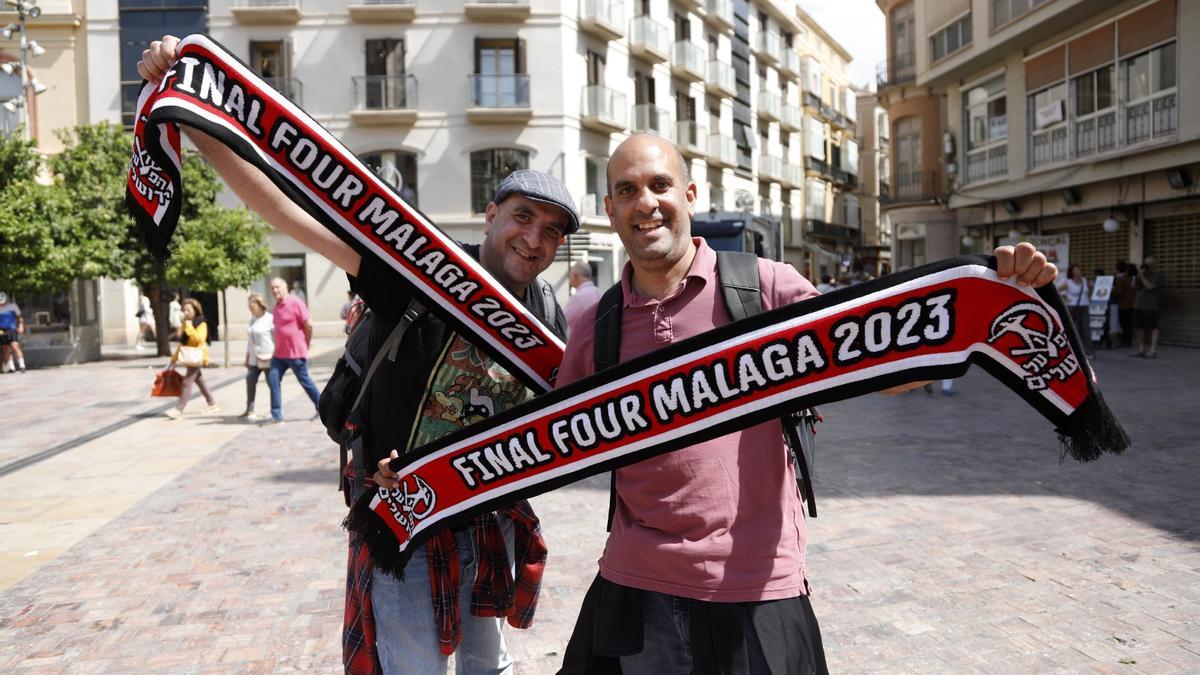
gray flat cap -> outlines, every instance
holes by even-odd
[[[533,200],[560,207],[567,215],[568,219],[566,234],[572,234],[580,230],[580,217],[570,194],[561,180],[550,174],[533,170],[524,169],[515,171],[500,182],[493,200],[497,205],[513,194],[519,194]]]

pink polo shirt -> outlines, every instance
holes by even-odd
[[[275,347],[273,357],[284,359],[306,359],[308,355],[308,346],[303,327],[308,323],[310,316],[309,311],[304,302],[294,295],[288,294],[274,306],[273,313]]]
[[[602,577],[626,586],[707,601],[742,602],[788,598],[805,594],[805,522],[793,467],[783,441],[780,423],[775,420],[631,465],[617,470],[617,506],[611,532],[599,564]],[[621,281],[625,297],[620,358],[623,362],[730,321],[716,278],[716,254],[702,239],[696,238],[698,250],[689,273],[679,287],[663,301],[638,296],[630,287],[632,268],[626,264]],[[817,295],[816,289],[790,265],[759,259],[763,309],[768,310]],[[556,385],[563,386],[593,373],[594,304],[579,317],[578,329],[570,335]]]

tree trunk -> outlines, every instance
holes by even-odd
[[[169,323],[169,311],[168,304],[163,301],[166,286],[165,277],[165,270],[159,265],[156,279],[145,286],[147,295],[150,300],[155,320],[157,355],[169,357],[172,353],[169,341],[171,331]]]
[[[229,317],[227,307],[226,289],[221,289],[221,298],[223,321],[221,328],[222,335],[221,336],[224,346],[224,368],[230,368],[230,353],[229,349],[230,339],[228,328],[229,322]]]

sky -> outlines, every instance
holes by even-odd
[[[886,58],[886,37],[884,16],[873,0],[799,0],[800,6],[822,26],[824,30],[848,51],[853,57],[850,67],[850,78],[853,85],[874,89],[875,66]]]

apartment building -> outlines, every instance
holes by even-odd
[[[982,251],[997,243],[1052,234],[1067,242],[1066,264],[1080,264],[1088,275],[1098,268],[1111,273],[1116,261],[1156,256],[1168,280],[1162,299],[1162,333],[1164,342],[1200,344],[1200,202],[1195,185],[1200,176],[1200,118],[1185,113],[1200,102],[1200,80],[1184,75],[1200,67],[1200,3],[1181,0],[916,0],[891,3],[878,2],[894,27],[898,16],[911,12],[912,75],[907,85],[887,91],[895,146],[899,146],[896,107],[907,90],[939,101],[942,137],[923,152],[923,159],[941,155],[946,203],[953,221],[935,232],[925,229],[926,257],[954,249]],[[902,226],[896,222],[897,256],[903,258]],[[923,129],[932,126],[932,102],[929,120],[919,120]]]
[[[602,286],[614,282],[624,262],[623,251],[604,214],[607,159],[620,141],[635,132],[657,133],[676,142],[699,188],[699,209],[751,211],[780,221],[787,259],[803,270],[840,263],[857,241],[857,203],[850,224],[844,216],[858,162],[853,126],[856,109],[845,70],[850,56],[790,0],[443,0],[212,0],[208,6],[208,31],[311,113],[442,227],[464,242],[477,242],[483,237],[483,212],[497,182],[512,169],[526,167],[559,174],[579,200],[585,228],[566,242],[547,276],[566,300],[568,263],[589,260]],[[295,241],[273,233],[273,273],[305,285],[316,317],[333,317],[344,298],[344,277]]]
[[[791,232],[785,231],[785,258],[812,280],[826,275],[843,276],[851,269],[860,240],[860,213],[858,196],[855,191],[859,172],[859,149],[855,128],[858,115],[857,94],[849,85],[848,66],[852,56],[803,10],[797,8],[800,25],[793,48],[799,55],[799,89],[802,132],[802,157],[795,164],[796,174],[802,173],[802,191],[798,198],[803,204],[803,220],[793,225]]]
[[[890,159],[891,150],[889,117],[876,92],[859,91],[856,98],[858,112],[857,137],[860,159],[860,173],[854,193],[859,203],[861,233],[853,266],[854,270],[875,277],[890,273],[892,269],[892,229],[890,215],[881,209],[881,196],[890,195],[891,186]]]

